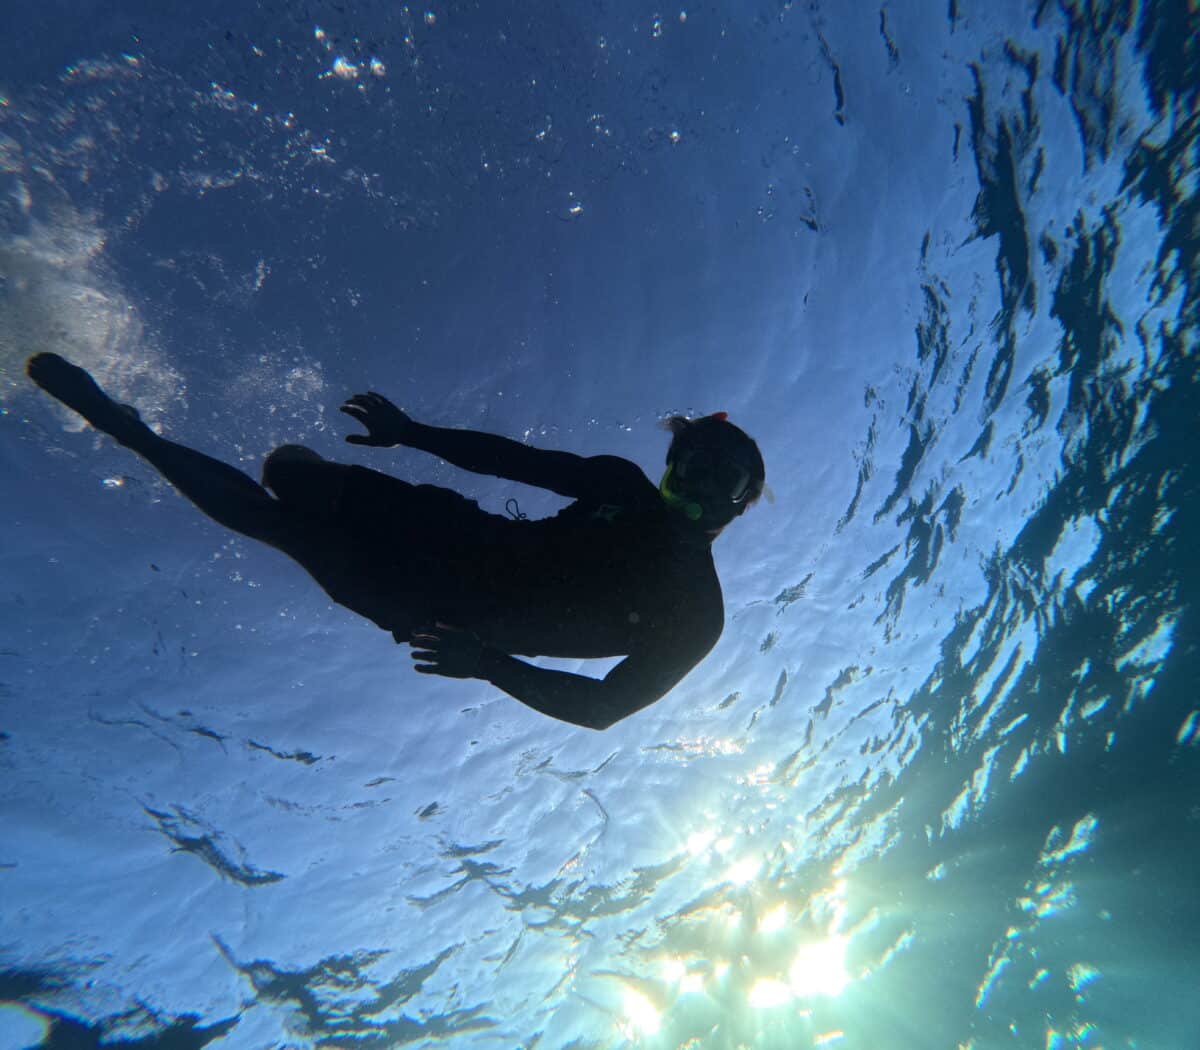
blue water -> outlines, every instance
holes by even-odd
[[[1199,1046],[1200,701],[1197,697],[1197,185],[1200,16],[1188,1],[1068,2],[597,4],[210,4],[203,8],[75,1],[10,10],[0,51],[0,982],[0,1046],[615,1048],[1190,1048]],[[206,521],[141,463],[33,390],[22,362],[45,348],[83,364],[162,432],[256,473],[265,452],[284,441],[467,493],[495,512],[514,494],[531,517],[554,512],[556,497],[461,473],[419,452],[350,449],[337,405],[356,390],[383,390],[421,421],[501,432],[546,447],[628,456],[656,477],[668,439],[654,424],[669,413],[724,410],[762,444],[772,494],[716,542],[728,617],[720,645],[670,696],[601,734],[547,720],[481,682],[418,678],[390,637],[330,602],[297,566]],[[612,661],[553,663],[600,675]]]

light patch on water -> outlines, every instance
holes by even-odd
[[[799,998],[808,998],[820,996],[833,997],[839,996],[851,981],[846,965],[847,937],[836,935],[824,940],[810,943],[801,947],[788,970],[788,983],[793,993]]]
[[[964,747],[969,740],[981,738],[1012,697],[1012,691],[1023,669],[1035,658],[1038,651],[1038,632],[1032,620],[1023,620],[1009,635],[997,650],[990,664],[981,671],[969,702],[955,719],[953,730],[955,747]],[[972,716],[985,704],[987,705],[971,728]],[[980,634],[979,626],[973,634]]]
[[[43,1045],[50,1033],[50,1024],[44,1016],[15,1002],[0,1002],[0,1050],[26,1050]]]
[[[848,874],[861,864],[891,848],[896,840],[897,832],[892,830],[900,809],[900,802],[862,826],[851,845],[847,847],[834,865],[833,874],[838,877]]]
[[[1021,714],[1014,719],[999,731],[998,735],[1002,738],[1006,737],[1029,719],[1028,714]]]
[[[975,1000],[976,1009],[981,1009],[986,1002],[988,997],[1002,973],[1011,965],[1012,960],[1008,956],[1003,955],[993,961],[979,986]]]
[[[723,880],[739,885],[749,883],[757,877],[762,865],[762,859],[756,856],[748,856],[737,861],[726,870]]]
[[[1071,585],[1079,579],[1079,574],[1091,560],[1101,540],[1101,530],[1092,516],[1081,516],[1073,519],[1061,533],[1056,545],[1046,558],[1044,569],[1047,580],[1053,580],[1061,574]]]
[[[957,796],[942,815],[942,833],[959,828],[972,811],[980,809],[986,800],[989,780],[1000,745],[996,745],[986,751],[979,766]]]
[[[786,903],[781,903],[767,912],[758,922],[757,931],[761,933],[768,934],[781,930],[787,925],[788,911]]]
[[[1123,671],[1130,667],[1150,669],[1155,666],[1168,654],[1171,649],[1176,621],[1173,616],[1160,616],[1154,630],[1127,650],[1116,661],[1117,670]]]
[[[1182,723],[1176,735],[1176,743],[1180,746],[1194,745],[1200,741],[1200,735],[1197,731],[1200,726],[1200,711],[1194,709]]]
[[[1101,975],[1100,971],[1096,968],[1084,963],[1077,963],[1070,966],[1068,970],[1068,979],[1072,990],[1078,993],[1097,980]]]
[[[1080,710],[1080,717],[1086,721],[1098,714],[1108,706],[1108,698],[1102,698],[1085,703]]]
[[[771,1008],[785,1005],[792,1000],[792,991],[788,984],[774,978],[760,978],[752,985],[748,995],[749,1006],[756,1008]]]
[[[899,935],[896,939],[883,953],[874,969],[883,970],[890,964],[895,957],[906,950],[916,942],[916,932],[909,928]]]
[[[626,1036],[630,1038],[656,1034],[661,1026],[661,1015],[659,1010],[645,994],[636,988],[626,985],[622,990],[622,1002],[624,1019],[618,1026]]]
[[[186,386],[182,377],[155,343],[137,308],[110,274],[105,259],[106,236],[93,216],[59,207],[51,222],[32,220],[27,233],[0,242],[0,274],[5,290],[0,306],[0,405],[32,389],[24,374],[25,360],[35,352],[52,351],[89,370],[115,399],[133,405],[149,425],[155,427],[176,402],[183,402]],[[54,404],[66,430],[81,431],[87,425],[77,414]]]
[[[342,56],[337,56],[326,76],[332,76],[344,80],[350,80],[357,79],[360,71],[358,66]]]
[[[671,983],[680,983],[687,974],[687,966],[684,960],[676,956],[670,956],[663,959],[660,965],[661,974],[664,981]]]
[[[1073,884],[1069,882],[1059,883],[1043,882],[1035,886],[1031,894],[1018,899],[1018,906],[1023,910],[1041,920],[1061,913],[1073,907],[1076,902],[1076,897]]]
[[[1098,826],[1098,819],[1092,815],[1087,815],[1079,820],[1074,826],[1070,836],[1062,846],[1058,845],[1062,838],[1062,830],[1057,827],[1053,828],[1048,838],[1039,861],[1040,865],[1050,867],[1084,851],[1090,846]]]
[[[706,977],[718,979],[728,970],[728,964],[717,963],[711,964],[706,960],[697,956],[668,955],[658,961],[658,977],[666,986],[675,988],[677,996],[686,996],[704,992]]]

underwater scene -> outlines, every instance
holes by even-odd
[[[202,5],[53,0],[7,7],[0,63],[0,1048],[466,1048],[470,1050],[1190,1050],[1200,1047],[1200,378],[1200,7],[1192,0],[726,0],[689,4],[218,0]],[[661,610],[593,648],[489,644],[539,614],[545,631],[601,629],[599,607],[546,600],[536,545],[488,637],[430,624],[425,661],[386,617],[353,610],[287,545],[198,510],[156,449],[195,450],[246,475],[246,500],[279,507],[256,483],[273,448],[300,445],[291,465],[461,492],[505,535],[529,535],[576,498],[571,486],[474,466],[428,442],[346,443],[382,403],[419,425],[504,436],[506,454],[534,464],[636,463],[648,519],[704,541],[681,562],[628,525],[587,568],[588,587]],[[423,509],[374,520],[362,585],[389,594],[489,545]],[[681,453],[663,420],[709,421],[717,412],[756,441],[766,470]],[[689,656],[621,692],[644,638],[671,636]],[[59,357],[86,370],[113,400],[89,393],[95,427],[69,408]],[[573,721],[528,679],[619,705]],[[60,371],[54,398],[26,374],[35,354]],[[703,533],[715,487],[730,513]],[[724,603],[705,589],[708,543]],[[612,524],[607,504],[588,520],[598,537]]]

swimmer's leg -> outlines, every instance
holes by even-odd
[[[323,460],[318,454],[300,446],[285,446],[271,454],[264,465],[264,482],[278,494],[278,499],[235,467],[156,435],[132,410],[111,400],[86,371],[51,353],[40,353],[29,360],[26,370],[35,383],[101,430],[148,461],[188,500],[219,524],[278,549],[301,565],[333,600],[406,640],[420,618],[398,589],[382,587],[379,567],[370,562],[370,554],[352,541],[334,519],[348,467]]]
[[[143,457],[198,509],[223,526],[289,552],[295,531],[293,516],[261,486],[236,468],[155,434],[130,407],[118,404],[106,395],[87,371],[52,353],[40,353],[28,359],[27,373],[38,386],[86,419],[92,425]]]
[[[349,467],[324,461],[316,453],[299,445],[285,445],[267,457],[263,467],[264,482],[278,494],[278,500],[239,469],[163,438],[147,427],[134,410],[112,400],[86,371],[55,354],[35,354],[25,366],[30,378],[51,396],[75,410],[93,426],[144,458],[185,497],[218,524],[282,551],[302,566],[333,600],[406,640],[417,620],[408,600],[380,585],[380,571],[334,520]]]

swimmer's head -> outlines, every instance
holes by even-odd
[[[721,412],[694,419],[673,415],[663,424],[674,436],[666,457],[667,469],[660,484],[660,491],[668,504],[708,530],[718,530],[740,515],[761,496],[765,481],[765,467],[757,444],[741,429],[728,421],[725,413]]]

